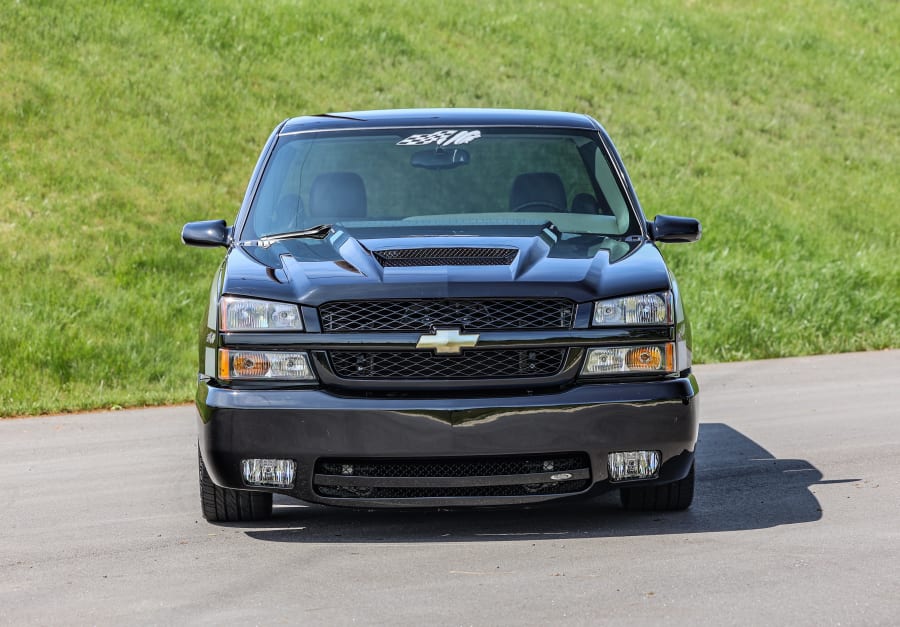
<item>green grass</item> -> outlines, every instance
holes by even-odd
[[[664,247],[684,290],[694,324],[695,354],[701,362],[900,347],[900,270],[898,200],[900,129],[900,3],[883,1],[715,2],[672,1],[547,3],[411,2],[40,2],[4,0],[0,6],[0,290],[0,415],[187,401],[195,379],[196,332],[220,252],[189,249],[178,242],[184,221],[234,217],[257,154],[271,129],[285,117],[314,112],[416,106],[493,106],[576,110],[597,116],[617,141],[647,213],[692,215],[704,221],[705,237],[697,245]]]

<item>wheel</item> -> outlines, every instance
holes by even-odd
[[[690,507],[693,499],[695,480],[695,471],[693,463],[690,470],[685,479],[662,485],[639,487],[630,487],[620,489],[621,502],[624,508],[630,510],[684,510]]]
[[[201,509],[205,519],[212,522],[238,522],[268,519],[271,515],[272,511],[272,493],[237,490],[217,486],[210,478],[198,449],[199,478]]]

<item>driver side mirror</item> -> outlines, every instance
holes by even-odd
[[[192,246],[205,247],[228,246],[231,234],[231,229],[227,228],[225,219],[208,221],[191,222],[184,225],[181,236],[183,243]]]
[[[652,222],[647,223],[649,233],[652,241],[667,243],[686,243],[698,241],[702,234],[702,229],[699,221],[692,218],[663,215],[657,215]]]

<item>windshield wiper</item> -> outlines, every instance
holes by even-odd
[[[322,224],[307,229],[264,236],[258,240],[246,242],[244,244],[255,245],[267,248],[274,243],[282,240],[307,238],[316,239],[324,239],[332,230],[332,224]]]

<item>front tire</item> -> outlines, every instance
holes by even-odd
[[[663,485],[636,487],[620,488],[621,503],[625,509],[636,511],[674,511],[685,510],[690,507],[694,496],[695,474],[694,464],[692,464],[689,473],[684,479]]]
[[[204,518],[211,522],[238,522],[262,520],[269,518],[272,513],[272,493],[238,490],[220,487],[212,481],[205,467],[202,457],[198,449],[199,480],[201,508]]]

